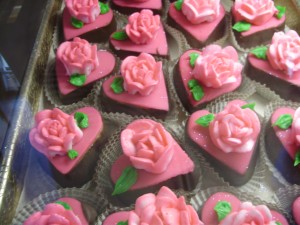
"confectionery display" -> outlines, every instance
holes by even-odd
[[[283,32],[277,32],[273,35],[271,43],[269,45],[256,48],[248,54],[247,65],[244,72],[251,78],[265,84],[286,100],[298,101],[300,92],[300,39],[299,35],[296,31],[290,30],[285,33]]]
[[[271,0],[122,0],[64,0],[56,13],[49,13],[49,17],[57,13],[57,18],[52,27],[51,44],[47,59],[40,58],[33,62],[29,83],[32,89],[29,97],[17,105],[28,108],[22,136],[26,137],[22,144],[29,150],[21,154],[11,154],[13,171],[22,171],[20,186],[12,194],[19,194],[19,203],[7,209],[14,213],[14,225],[52,224],[101,225],[134,225],[138,224],[181,225],[278,225],[299,224],[300,192],[287,191],[277,192],[282,188],[298,187],[300,183],[300,59],[300,43],[299,30],[288,28],[289,10]],[[17,121],[11,127],[17,131],[23,126]],[[0,154],[0,162],[7,163],[6,155]],[[45,66],[43,74],[36,73],[39,66]],[[54,192],[62,190],[69,194],[61,195]],[[0,193],[0,213],[2,200]]]

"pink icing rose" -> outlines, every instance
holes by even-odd
[[[203,225],[198,216],[196,211],[191,205],[187,205],[183,196],[178,198],[169,188],[163,186],[158,192],[157,196],[151,193],[143,195],[137,199],[135,205],[135,209],[129,213],[128,225],[164,225],[162,224],[171,225]]]
[[[241,75],[241,73],[243,66],[239,63],[238,59],[238,55],[236,51],[232,46],[228,46],[223,49],[217,45],[210,45],[204,49],[201,55],[197,59],[193,70],[192,75],[203,84],[208,87],[218,88],[226,84],[232,83],[236,82]]]
[[[291,30],[286,33],[282,32],[277,32],[273,35],[272,42],[268,49],[267,54],[268,60],[273,68],[282,71],[288,75],[288,76],[292,76],[294,72],[299,71],[300,69],[300,38],[296,31]]]
[[[68,10],[72,17],[74,17],[79,20],[87,24],[90,23],[94,22],[100,13],[100,8],[98,0],[65,0],[66,8],[67,6]]]
[[[293,118],[292,127],[291,126],[292,130],[292,133],[294,137],[294,144],[295,142],[297,146],[300,146],[300,107],[298,108],[297,108],[294,114]]]
[[[137,44],[144,44],[148,43],[154,38],[156,34],[159,29],[161,23],[160,21],[160,17],[161,16],[157,15],[154,16],[152,11],[144,9],[140,13],[136,12],[129,16],[128,23],[126,26],[126,33],[132,42],[136,43]]]
[[[151,94],[155,87],[160,81],[160,72],[162,68],[162,63],[155,61],[154,57],[149,54],[145,53],[141,53],[138,57],[130,56],[124,59],[121,65],[121,73],[124,79],[124,89],[129,92],[127,93],[134,94],[138,93],[144,96]]]
[[[236,0],[233,7],[234,7],[235,14],[237,22],[238,21],[245,21],[250,23],[254,25],[261,25],[265,23],[271,19],[278,11],[274,5],[274,4],[273,0]]]
[[[220,0],[184,0],[182,6],[182,12],[186,17],[192,24],[197,24],[205,22],[211,22],[215,20],[219,15],[220,7]]]
[[[63,43],[58,47],[57,52],[57,57],[64,65],[66,69],[68,75],[77,74],[75,73],[88,75],[95,69],[99,66],[99,63],[97,53],[97,45],[90,45],[86,40],[75,37],[73,41],[68,41]]]
[[[247,152],[252,150],[256,142],[256,135],[260,130],[260,123],[258,118],[255,112],[248,108],[244,109],[237,105],[228,105],[224,110],[216,115],[214,120],[210,123],[209,127],[209,131],[210,135],[212,141],[218,148],[227,153],[232,152]]]
[[[255,206],[250,202],[244,202],[243,204],[242,202],[238,211],[232,212],[223,219],[220,223],[220,225],[251,225],[276,225],[276,221],[273,220],[271,212],[267,206],[263,205]]]
[[[49,203],[51,204],[46,205],[43,211],[37,212],[31,215],[24,223],[24,225],[55,225],[65,225],[69,224],[76,225],[82,225],[80,219],[76,216],[72,210],[66,210],[62,205],[54,203]]]
[[[134,167],[138,169],[143,169],[151,173],[160,173],[164,172],[167,168],[172,159],[174,151],[173,146],[173,139],[171,135],[167,132],[161,124],[149,119],[140,119],[136,120],[127,126],[126,129],[121,132],[121,144],[124,154],[129,157]]]
[[[37,113],[35,117],[35,127],[31,129],[29,136],[31,144],[40,152],[47,156],[66,155],[68,150],[72,149],[73,145],[80,141],[83,135],[83,133],[79,127],[78,127],[74,117],[67,114],[63,112],[57,108],[52,109],[54,110],[44,110]]]

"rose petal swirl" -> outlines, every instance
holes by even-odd
[[[140,119],[136,120],[127,126],[121,133],[121,144],[124,154],[129,157],[134,167],[138,169],[143,169],[151,173],[160,173],[164,172],[167,168],[172,159],[174,153],[173,144],[173,139],[171,135],[167,132],[161,124],[149,119]]]
[[[192,73],[193,76],[203,84],[208,87],[218,88],[226,84],[233,83],[237,81],[241,76],[241,72],[243,67],[241,63],[239,63],[237,51],[232,47],[228,46],[223,49],[218,45],[209,45],[204,49],[202,53],[197,59],[194,67]]]
[[[68,10],[72,17],[74,17],[79,20],[87,24],[90,23],[94,22],[99,15],[101,10],[99,4],[98,0],[65,0],[65,3]]]
[[[88,75],[99,66],[99,63],[97,53],[97,45],[90,45],[86,40],[75,37],[73,41],[68,41],[63,43],[58,47],[56,55],[58,59],[62,62],[66,70],[68,75],[77,74],[83,74]]]
[[[205,22],[211,22],[215,20],[219,15],[220,11],[220,0],[184,0],[182,6],[182,12],[186,17],[192,24],[199,24]]]
[[[232,152],[237,152],[241,153],[244,152],[248,152],[252,150],[256,142],[256,135],[260,130],[260,123],[258,118],[255,112],[248,108],[244,109],[237,105],[228,105],[224,110],[216,115],[214,120],[210,123],[209,127],[209,131],[210,135],[212,141],[218,148],[227,153]]]
[[[137,199],[135,205],[135,209],[129,213],[128,225],[186,225],[203,225],[198,216],[196,211],[191,205],[187,205],[183,196],[178,198],[169,188],[163,186],[158,192],[157,196],[151,193],[143,195]]]
[[[59,225],[70,225],[68,224],[77,225],[82,225],[82,223],[78,217],[76,216],[72,210],[67,210],[61,205],[55,203],[51,203],[47,205],[46,205],[43,211],[37,212],[31,215],[24,223],[24,225],[54,225],[52,224]]]
[[[282,71],[286,74],[291,77],[294,73],[300,70],[300,38],[296,31],[291,30],[286,33],[282,32],[278,32],[274,33],[271,44],[268,49],[267,54],[268,60],[273,68]]]
[[[234,3],[234,9],[233,11],[236,21],[245,21],[258,26],[263,24],[270,20],[278,11],[274,5],[274,4],[273,0],[236,0]]]
[[[159,15],[154,16],[152,11],[144,9],[139,13],[140,12],[133,13],[133,14],[129,16],[128,23],[125,28],[127,34],[131,41],[137,44],[146,44],[150,42],[155,36],[161,24]]]
[[[155,86],[159,83],[162,66],[162,62],[156,62],[153,56],[149,54],[145,53],[141,53],[138,57],[133,56],[129,56],[122,61],[121,68],[121,73],[124,79],[124,89],[130,94],[134,94],[138,93],[141,95],[146,96],[150,94],[154,90]]]
[[[276,225],[276,221],[272,220],[272,216],[271,212],[267,206],[263,205],[254,206],[251,202],[242,202],[240,206],[239,210],[231,213],[224,218],[220,223],[220,225]]]
[[[31,144],[40,152],[47,156],[53,157],[57,155],[66,155],[68,150],[72,149],[73,145],[80,141],[83,135],[83,133],[76,123],[74,117],[67,114],[63,112],[57,108],[52,109],[54,110],[44,110],[37,113],[35,117],[35,127],[31,129],[29,136]]]

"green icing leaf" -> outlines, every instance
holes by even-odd
[[[189,62],[191,67],[194,68],[195,64],[196,61],[199,56],[199,54],[194,52],[189,55],[190,59],[190,61]]]
[[[235,23],[233,27],[233,29],[237,31],[238,32],[242,32],[247,31],[251,28],[251,24],[247,22],[243,21],[238,21],[240,22]]]
[[[69,81],[71,84],[78,87],[83,86],[86,81],[87,78],[85,74],[72,74]]]
[[[72,149],[67,151],[69,152],[67,153],[69,158],[72,160],[76,158],[78,156],[78,152],[76,150]]]
[[[123,193],[127,191],[132,185],[136,183],[138,176],[137,170],[133,167],[132,166],[128,166],[123,170],[121,175],[118,179],[115,185],[114,191],[113,191],[112,195],[115,195]]]
[[[203,88],[199,85],[198,85],[196,86],[195,86],[190,90],[192,94],[193,98],[195,101],[199,101],[203,98],[204,94]]]
[[[215,116],[214,114],[208,114],[206,115],[201,117],[196,120],[195,122],[203,127],[208,127],[211,121],[212,122],[214,120]]]
[[[262,46],[264,47],[258,47],[250,51],[256,58],[261,59],[267,60],[267,53],[266,55],[268,48],[267,46]]]
[[[112,89],[114,93],[119,94],[123,92],[124,92],[123,83],[124,81],[122,77],[118,77],[114,78],[114,79],[110,86]]]
[[[126,32],[124,31],[116,31],[118,32],[114,32],[111,37],[116,40],[124,40],[128,39],[128,36]]]
[[[293,121],[293,119],[291,115],[289,114],[284,114],[280,116],[273,125],[274,126],[280,127],[279,128],[284,130],[289,128],[291,125]]]
[[[76,112],[74,115],[74,117],[78,126],[81,128],[87,128],[89,125],[88,117],[87,114],[80,112]]]
[[[183,0],[177,0],[174,4],[174,5],[176,9],[176,10],[180,11],[182,8]]]
[[[192,79],[188,81],[188,85],[189,89],[191,89],[196,86],[199,86],[200,85],[198,81],[196,79]]]
[[[128,225],[128,221],[121,221],[116,224],[118,225]]]
[[[246,104],[240,107],[243,109],[249,108],[254,111],[254,106],[255,108],[256,103],[248,103],[250,104]]]
[[[274,223],[277,225],[282,225],[282,223],[281,223],[277,221],[277,222]]]
[[[219,201],[214,208],[214,209],[217,214],[219,223],[222,220],[231,212],[232,208],[230,203],[226,201]]]
[[[104,14],[108,13],[110,9],[108,5],[108,4],[100,2],[99,1],[100,10],[100,14]]]
[[[277,19],[281,19],[285,13],[286,11],[286,7],[282,6],[278,6],[280,5],[276,6],[275,6],[278,11],[278,13],[276,15]]]
[[[295,166],[296,166],[300,164],[300,151],[299,151],[295,154],[294,165]]]
[[[58,201],[54,203],[62,205],[66,210],[72,210],[71,206],[67,203],[62,201]]]
[[[71,23],[73,27],[79,29],[83,27],[84,25],[85,24],[81,21],[73,17],[71,19]]]

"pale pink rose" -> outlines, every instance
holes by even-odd
[[[192,24],[197,24],[205,22],[211,22],[215,20],[219,15],[220,11],[220,0],[184,0],[182,6],[182,12],[186,17]]]
[[[140,13],[138,12],[131,14],[128,19],[128,23],[125,28],[126,30],[126,34],[127,34],[131,41],[137,44],[144,44],[148,43],[154,38],[156,34],[159,29],[161,23],[160,21],[160,17],[161,16],[157,15],[154,16],[152,11],[144,9]]]
[[[198,216],[196,211],[191,205],[187,205],[183,196],[178,198],[169,188],[163,186],[159,191],[157,195],[151,193],[143,195],[137,199],[135,205],[135,209],[129,213],[128,225],[164,225],[162,224],[171,225],[203,225]]]
[[[99,66],[99,63],[97,53],[97,45],[90,45],[86,40],[75,37],[73,41],[68,41],[64,42],[58,47],[56,55],[57,57],[63,64],[66,69],[68,75],[77,74],[83,74],[88,75]]]
[[[297,108],[294,114],[293,118],[292,127],[291,125],[293,137],[294,139],[294,144],[295,142],[297,146],[300,146],[300,107],[298,108]]]
[[[224,110],[216,115],[214,120],[210,123],[209,127],[209,131],[210,135],[212,141],[218,148],[227,153],[232,152],[248,152],[252,150],[256,142],[256,137],[260,130],[260,123],[258,118],[255,112],[248,108],[242,110],[241,106],[231,104],[227,106]]]
[[[124,79],[124,88],[128,93],[133,94],[139,93],[141,95],[145,96],[151,94],[157,84],[159,83],[162,66],[162,62],[156,62],[153,56],[149,54],[145,53],[141,53],[138,57],[130,56],[124,59],[121,65],[121,73]]]
[[[289,76],[292,76],[294,72],[300,71],[300,38],[296,31],[291,30],[286,33],[282,32],[277,32],[273,35],[272,42],[268,49],[267,54],[268,60],[273,68],[282,71]]]
[[[272,225],[276,225],[276,221],[272,219],[272,215],[271,212],[267,206],[263,205],[254,206],[251,202],[242,202],[239,209],[240,210],[232,212],[223,219],[220,223],[220,225]]]
[[[74,117],[67,114],[63,112],[57,108],[52,109],[54,110],[44,110],[37,113],[35,117],[35,127],[31,129],[29,136],[30,141],[34,148],[45,155],[48,156],[64,155],[67,154],[67,151],[72,149],[73,145],[80,141],[83,135],[83,133],[79,127],[78,127]]]
[[[65,0],[65,3],[68,10],[72,17],[74,17],[79,20],[87,24],[90,23],[94,22],[99,15],[101,10],[99,4],[98,0]]]
[[[79,218],[74,214],[73,210],[67,210],[61,205],[53,203],[49,203],[51,204],[46,205],[43,211],[40,211],[33,214],[24,222],[24,225],[66,225],[70,224],[75,225],[82,225],[82,224]]]
[[[136,120],[127,126],[121,133],[121,144],[124,154],[128,156],[134,167],[138,169],[143,169],[151,173],[160,173],[164,172],[167,168],[172,159],[174,152],[173,144],[174,145],[172,136],[167,132],[161,124],[149,119],[140,119]]]
[[[274,5],[274,4],[273,0],[236,0],[234,3],[234,11],[236,19],[236,21],[245,21],[250,23],[254,25],[261,25],[265,23],[271,19],[278,11]]]
[[[210,45],[204,49],[201,55],[197,59],[194,68],[193,67],[192,75],[203,84],[208,87],[218,88],[226,84],[233,83],[237,81],[241,76],[241,72],[243,67],[241,63],[239,63],[237,51],[232,47],[228,46],[223,49],[217,45]]]

